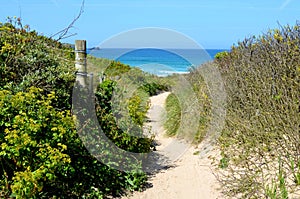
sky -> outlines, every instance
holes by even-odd
[[[76,22],[70,32],[77,35],[60,41],[67,43],[73,43],[77,39],[86,39],[88,47],[98,46],[105,41],[121,33],[132,30],[152,27],[172,30],[182,34],[190,38],[206,49],[228,49],[233,45],[247,37],[254,35],[260,35],[272,28],[279,28],[278,23],[282,25],[290,24],[295,25],[296,21],[300,19],[300,0],[195,0],[106,0],[85,0],[84,11],[81,16]],[[36,30],[37,32],[46,36],[50,36],[67,27],[78,14],[81,6],[82,0],[1,0],[0,7],[0,22],[6,22],[6,18],[16,16],[22,18],[23,25],[28,24],[32,30]]]

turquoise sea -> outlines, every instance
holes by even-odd
[[[164,76],[174,73],[187,73],[191,67],[198,66],[205,62],[212,60],[218,52],[226,51],[223,49],[209,49],[205,50],[201,49],[158,49],[154,48],[132,49],[116,49],[108,48],[106,49],[89,49],[88,53],[96,57],[109,59],[119,61],[125,64],[127,64],[133,67],[138,67],[147,72],[149,72],[157,75]]]

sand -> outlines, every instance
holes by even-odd
[[[164,135],[165,131],[162,125],[164,120],[165,113],[164,106],[165,100],[169,94],[169,92],[167,92],[151,97],[151,107],[148,113],[149,121],[150,121],[148,125],[152,126],[152,132],[156,135],[155,139],[157,144],[154,154],[157,156],[163,157],[156,160],[158,164],[148,165],[153,168],[149,173],[149,187],[141,192],[135,192],[127,196],[121,198],[126,199],[203,199],[218,199],[223,198],[219,188],[219,184],[213,173],[213,166],[211,165],[212,161],[209,157],[219,152],[215,150],[211,150],[206,153],[195,154],[201,146],[195,147],[188,144],[175,138],[169,138]],[[156,166],[160,164],[160,168]]]

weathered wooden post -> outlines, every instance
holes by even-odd
[[[80,84],[81,86],[86,87],[87,70],[86,61],[86,40],[75,40],[75,66],[77,70],[76,79]]]
[[[89,91],[92,96],[93,92],[93,73],[90,73],[89,76],[90,79],[89,84]]]

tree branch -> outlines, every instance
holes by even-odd
[[[84,8],[85,0],[83,0],[81,6],[80,10],[78,14],[68,26],[62,30],[50,36],[50,38],[53,38],[57,36],[59,37],[55,40],[57,41],[73,36],[77,35],[77,33],[73,33],[69,34],[69,30],[74,27],[75,22],[79,19],[84,11]]]

